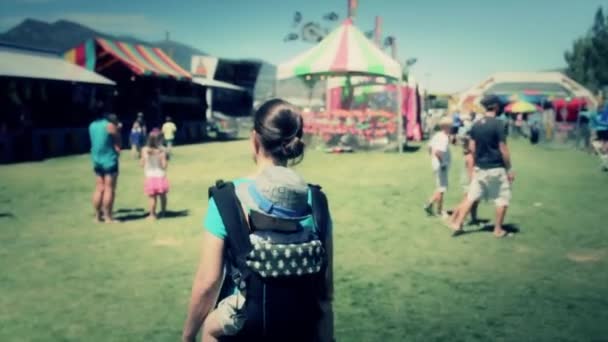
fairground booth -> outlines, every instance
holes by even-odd
[[[311,92],[309,98],[313,104],[312,93],[318,84],[327,86],[324,106],[310,106],[304,111],[305,121],[305,131],[309,144],[316,145],[321,144],[330,151],[346,149],[362,149],[374,147],[388,148],[395,147],[402,149],[404,140],[403,128],[404,118],[396,113],[403,113],[402,109],[404,98],[404,92],[395,90],[402,88],[402,70],[400,64],[387,55],[354,26],[351,19],[347,19],[336,29],[315,46],[292,60],[278,66],[277,75],[277,91],[280,95],[283,82],[292,82],[296,79],[304,83]],[[366,105],[358,105],[355,91],[360,83],[371,86],[379,85],[381,91],[373,93],[373,99],[368,100]],[[334,96],[330,89],[333,84],[341,85],[340,96]]]
[[[190,73],[178,66],[162,49],[139,44],[133,44],[101,38],[88,40],[66,52],[64,56],[69,61],[106,77],[116,82],[115,96],[111,110],[116,113],[123,125],[122,133],[125,140],[138,113],[142,112],[148,129],[161,126],[166,116],[171,116],[178,127],[176,139],[178,143],[198,142],[206,137],[205,109],[205,87],[192,82]]]
[[[42,159],[48,157],[88,151],[89,145],[86,127],[93,119],[99,109],[98,104],[111,99],[115,83],[107,78],[73,64],[67,62],[55,53],[36,49],[25,48],[12,45],[0,44],[0,162],[11,162]]]

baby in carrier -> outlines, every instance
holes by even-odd
[[[235,182],[235,191],[247,220],[249,231],[249,239],[253,248],[247,260],[247,265],[264,276],[280,276],[288,274],[312,273],[320,269],[320,253],[317,248],[317,259],[311,258],[304,262],[309,268],[293,267],[295,261],[288,258],[290,252],[285,249],[275,249],[270,246],[292,246],[294,250],[293,255],[297,254],[296,250],[302,246],[310,246],[310,242],[317,239],[309,199],[309,189],[307,183],[294,171],[285,167],[271,166],[266,169],[252,181]],[[220,300],[215,310],[208,315],[204,322],[202,337],[202,341],[216,341],[222,337],[236,335],[243,327],[247,318],[245,314],[246,290],[235,285],[231,294]],[[225,281],[230,279],[230,272],[226,272]]]

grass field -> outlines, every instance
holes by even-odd
[[[336,333],[338,341],[608,341],[608,179],[592,157],[579,152],[547,150],[520,143],[512,147],[518,177],[514,187],[514,199],[507,221],[521,230],[515,237],[496,241],[489,232],[472,233],[454,239],[436,219],[424,217],[421,205],[434,187],[428,157],[423,151],[401,155],[376,153],[333,156],[311,151],[299,168],[309,181],[322,184],[330,197],[335,228]],[[180,336],[193,274],[198,260],[202,218],[206,209],[207,187],[219,178],[228,179],[249,173],[253,168],[246,141],[223,143],[211,143],[177,148],[170,167],[171,192],[168,204],[176,217],[152,223],[140,218],[147,203],[142,191],[143,173],[127,155],[123,155],[116,208],[124,223],[113,225],[93,225],[89,199],[93,180],[87,155],[61,158],[38,163],[0,166],[0,341],[176,341]],[[454,186],[447,202],[453,204],[460,198],[460,187]],[[455,162],[451,176],[452,184],[458,184],[459,160]],[[483,205],[481,217],[492,218],[492,206]]]

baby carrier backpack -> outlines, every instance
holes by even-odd
[[[246,320],[243,327],[237,335],[223,337],[221,341],[304,341],[309,342],[317,340],[317,326],[321,318],[320,301],[327,295],[325,289],[325,276],[327,268],[327,259],[325,247],[328,236],[329,214],[327,200],[320,187],[311,185],[309,187],[312,198],[312,213],[316,234],[311,234],[311,238],[304,241],[293,243],[289,236],[304,228],[297,223],[283,231],[276,227],[271,228],[276,239],[252,242],[249,235],[258,230],[262,231],[269,228],[257,226],[252,213],[248,224],[240,202],[236,194],[234,184],[218,181],[217,185],[209,189],[209,196],[214,200],[227,231],[226,244],[227,271],[223,291],[230,287],[227,283],[236,285],[246,299],[243,309]],[[267,220],[274,221],[269,216],[265,216]]]

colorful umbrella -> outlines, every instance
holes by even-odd
[[[506,106],[505,111],[511,113],[531,113],[536,112],[540,110],[538,107],[531,103],[523,101],[519,101],[510,104]]]
[[[351,20],[347,18],[344,23],[324,38],[319,44],[288,62],[278,66],[277,79],[283,79],[312,74],[362,74],[386,76],[396,79],[401,79],[401,65],[386,54],[353,25]]]

